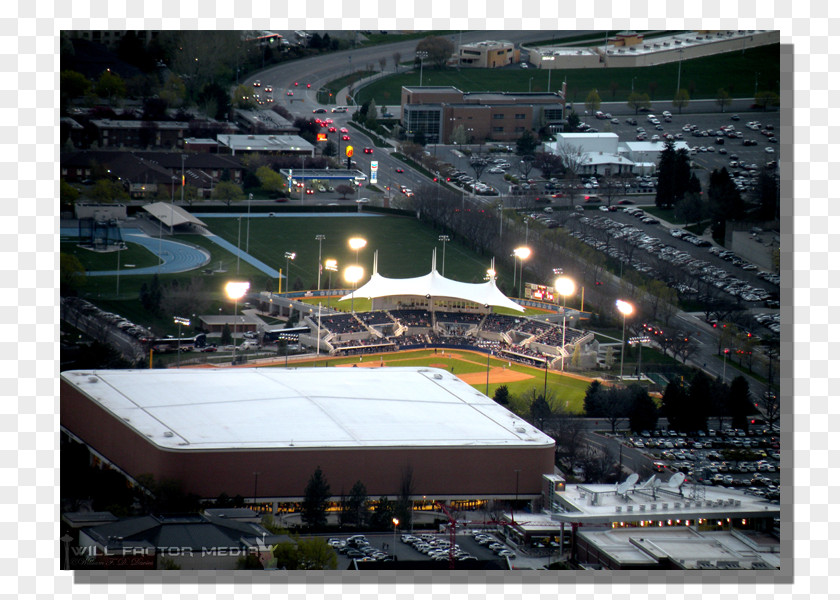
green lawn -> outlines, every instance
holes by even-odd
[[[430,350],[418,350],[406,352],[344,357],[303,363],[295,363],[295,367],[334,366],[352,364],[381,364],[382,359],[387,366],[421,366],[442,365],[456,375],[462,375],[466,373],[486,373],[486,355],[454,350],[440,350],[436,353]],[[591,382],[563,375],[558,372],[549,371],[547,381],[547,389],[550,406],[554,409],[561,409],[582,413],[584,393]],[[491,357],[490,363],[491,367],[504,367],[517,372],[528,374],[533,378],[516,382],[506,383],[511,396],[511,410],[520,414],[527,414],[528,406],[525,398],[532,389],[536,389],[538,394],[542,394],[545,381],[545,370],[517,364]],[[488,389],[486,383],[472,385],[483,394]],[[503,385],[490,383],[488,396],[493,396],[497,387]],[[450,358],[449,354],[458,354],[464,358]]]
[[[286,270],[285,252],[294,252],[297,256],[288,263],[293,289],[295,281],[299,280],[303,289],[316,289],[319,245],[314,236],[321,234],[325,236],[321,248],[322,259],[332,258],[338,261],[338,272],[332,275],[332,288],[347,285],[341,280],[344,267],[356,263],[356,255],[348,246],[348,238],[361,237],[367,240],[367,246],[359,252],[358,262],[370,275],[374,251],[378,250],[378,271],[382,276],[398,278],[416,277],[427,274],[432,266],[432,249],[437,247],[438,271],[442,269],[442,244],[437,241],[439,232],[410,218],[400,217],[319,217],[315,218],[279,217],[251,219],[249,253],[268,265]],[[483,257],[453,241],[446,244],[446,277],[467,282],[481,282],[490,264],[490,257]],[[214,218],[205,220],[213,231],[233,244],[237,244],[238,226],[236,218]],[[512,282],[513,272],[505,273],[502,269],[501,277]],[[322,275],[322,287],[326,287],[329,274],[325,271]],[[241,247],[245,248],[245,226],[243,222]]]
[[[158,258],[141,245],[128,242],[125,250],[109,252],[97,252],[80,246],[74,241],[61,241],[60,252],[76,256],[89,271],[117,270],[117,261],[119,257],[119,267],[122,272],[121,275],[130,275],[133,269],[154,266],[160,262]]]
[[[724,87],[732,97],[753,98],[756,89],[779,92],[779,45],[769,45],[720,55],[681,61],[681,86],[688,90],[691,98],[714,98],[719,88]],[[678,63],[646,67],[595,69],[568,69],[551,71],[551,90],[558,90],[565,78],[567,82],[568,101],[582,104],[590,90],[598,88],[602,101],[625,101],[633,89],[638,92],[648,93],[652,100],[672,100],[675,92]],[[529,69],[448,69],[442,71],[428,67],[423,72],[423,85],[452,86],[466,92],[495,91],[529,91],[529,82],[533,92],[548,91],[548,72]],[[392,75],[376,81],[359,91],[355,96],[360,105],[373,97],[377,105],[399,103],[401,86],[418,85],[420,70]],[[721,72],[726,74],[725,82],[721,80]]]

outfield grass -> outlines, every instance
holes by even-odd
[[[473,373],[486,373],[487,355],[457,350],[416,350],[403,352],[353,356],[306,362],[295,362],[294,367],[335,366],[356,364],[364,366],[372,364],[388,366],[427,367],[436,365],[458,375]],[[502,384],[490,383],[488,396],[492,397],[499,385],[507,385],[511,398],[510,409],[519,414],[527,414],[529,407],[527,399],[532,389],[541,395],[546,381],[544,370],[495,358],[490,358],[490,367],[500,367],[529,375],[533,378]],[[547,378],[547,395],[551,409],[561,409],[578,413],[583,412],[583,398],[590,383],[588,379],[567,376],[555,371],[549,371]],[[488,388],[485,382],[471,386],[482,393],[486,393]]]
[[[691,98],[716,98],[718,88],[723,88],[734,98],[753,98],[756,89],[779,92],[779,58],[780,46],[776,44],[713,56],[681,61],[681,86],[688,90]],[[562,69],[551,71],[551,90],[559,89],[564,79],[567,83],[568,101],[582,104],[590,90],[598,88],[602,102],[625,101],[632,90],[649,94],[651,100],[673,100],[677,79],[678,63],[646,67],[595,69]],[[548,90],[548,71],[528,69],[451,69],[439,70],[427,67],[424,71],[423,83],[427,86],[453,86],[465,92],[498,91],[528,91],[530,84],[532,92],[544,92]],[[401,86],[417,84],[419,72],[410,71],[382,78],[366,86],[355,95],[360,105],[373,97],[377,105],[399,103]]]

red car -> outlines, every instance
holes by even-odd
[[[342,136],[342,140],[344,141],[348,141],[350,140],[350,136],[345,134],[345,135]]]
[[[336,127],[332,126],[327,130],[331,133],[333,133],[337,132],[337,131]]]
[[[367,147],[362,151],[366,154],[373,154],[373,149],[371,148],[367,148]]]
[[[404,173],[404,169],[400,168],[396,168],[395,171],[395,172],[400,173]]]
[[[343,127],[339,129],[342,134],[346,134],[350,132],[349,131],[347,128]]]

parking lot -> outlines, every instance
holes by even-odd
[[[747,493],[775,501],[779,500],[779,485],[780,449],[779,434],[775,430],[762,428],[748,431],[729,429],[718,431],[712,429],[692,435],[668,430],[645,431],[638,435],[627,436],[624,443],[643,452],[652,459],[655,470],[685,473],[689,480],[708,485],[718,485],[742,489]]]
[[[332,537],[327,541],[337,552],[339,556],[338,569],[346,569],[351,565],[353,560],[381,563],[383,568],[387,568],[395,561],[427,561],[440,563],[439,568],[443,569],[448,568],[450,553],[450,538],[448,534],[425,531],[412,533],[400,532],[396,537],[392,534],[370,534]],[[459,533],[455,536],[456,542],[452,549],[453,559],[460,563],[475,564],[508,559],[514,562],[519,556],[515,549],[491,532],[479,533]]]

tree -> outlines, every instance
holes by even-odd
[[[369,501],[366,488],[359,479],[351,489],[346,505],[347,517],[348,522],[359,527],[365,526],[367,522],[367,506]]]
[[[126,189],[120,182],[108,179],[99,179],[94,184],[90,192],[90,196],[94,201],[108,203],[112,202],[129,201],[129,195]]]
[[[327,503],[331,496],[330,487],[324,476],[319,465],[312,475],[304,491],[304,498],[302,503],[301,518],[304,524],[310,527],[321,527],[326,525],[327,519],[326,513]]]
[[[526,129],[516,142],[516,154],[520,156],[533,155],[535,152],[539,142],[530,130]]]
[[[539,428],[542,428],[544,422],[551,414],[551,409],[545,396],[541,394],[537,394],[535,390],[531,390],[532,399],[529,405],[529,412],[533,424]]]
[[[568,114],[566,120],[564,124],[564,131],[568,133],[569,132],[575,132],[580,123],[580,118],[574,110],[571,110]]]
[[[169,282],[161,291],[161,308],[164,314],[179,315],[201,314],[209,309],[208,295],[205,288],[205,280],[198,277],[191,277],[187,279],[176,279]]]
[[[696,432],[697,431],[706,430],[709,411],[709,400],[711,392],[711,383],[708,377],[702,371],[697,370],[691,380],[687,399],[689,407],[685,414],[686,419],[684,425],[684,431]]]
[[[779,95],[771,91],[761,91],[756,93],[755,100],[756,105],[766,111],[768,106],[777,107],[780,105],[780,100]]]
[[[683,430],[683,424],[685,420],[686,404],[686,396],[684,388],[676,379],[672,379],[667,385],[663,393],[662,400],[662,411],[663,415],[667,420],[671,429],[679,431]]]
[[[341,194],[342,199],[346,199],[346,195],[355,193],[356,188],[348,184],[341,184],[337,186],[336,185],[335,189],[337,193]]]
[[[471,155],[469,163],[474,172],[476,181],[479,181],[481,176],[484,172],[488,165],[488,160],[486,156],[478,155]]]
[[[665,146],[663,150],[660,154],[660,158],[658,170],[659,174],[657,184],[655,200],[656,206],[660,208],[669,208],[673,205],[674,199],[674,183],[676,154],[674,148],[674,142],[669,140],[665,142]]]
[[[376,530],[387,530],[393,527],[392,519],[394,513],[392,503],[383,495],[376,503],[374,510],[370,518],[370,526]]]
[[[611,431],[615,433],[618,421],[629,416],[631,406],[630,402],[631,398],[627,388],[614,386],[607,389],[603,396],[602,404],[603,415],[608,421],[611,427]]]
[[[773,220],[779,217],[779,202],[780,198],[779,193],[778,181],[773,168],[766,167],[760,170],[757,183],[754,194],[755,199],[759,205],[757,216],[763,220]]]
[[[630,396],[630,404],[628,417],[630,430],[637,433],[648,430],[655,430],[658,419],[658,410],[653,400],[646,390],[639,385],[633,384],[628,389]]]
[[[68,183],[62,178],[60,181],[60,197],[61,203],[72,207],[76,202],[80,194],[78,189]]]
[[[76,256],[66,253],[60,253],[60,291],[62,296],[75,295],[79,289],[83,286],[86,280],[86,271],[82,263]]]
[[[534,155],[533,166],[541,171],[544,178],[549,179],[563,174],[564,170],[564,166],[558,155],[548,152],[539,152]]]
[[[60,88],[62,103],[64,107],[70,100],[82,98],[88,93],[91,87],[91,82],[82,74],[78,72],[70,70],[62,70],[60,74]]]
[[[768,390],[761,395],[757,403],[757,407],[766,420],[768,424],[775,424],[778,422],[780,414],[780,403],[777,394],[771,390]]]
[[[684,197],[676,202],[674,209],[674,214],[676,218],[687,226],[691,223],[695,223],[701,221],[705,216],[705,208],[701,196],[695,193],[686,193]]]
[[[731,105],[732,99],[729,93],[724,88],[719,88],[716,93],[715,99],[715,103],[719,105],[722,113],[725,107]]]
[[[406,527],[411,523],[413,503],[412,498],[415,492],[414,488],[413,469],[409,464],[401,470],[399,492],[394,507],[394,513],[399,522]]]
[[[95,86],[95,93],[100,97],[108,99],[109,104],[112,103],[113,99],[125,97],[126,91],[125,83],[121,77],[108,69],[101,74]]]
[[[466,144],[467,140],[467,136],[465,127],[461,124],[460,124],[454,128],[450,136],[450,144],[457,144],[459,148]]]
[[[740,374],[731,382],[727,404],[729,413],[731,418],[731,426],[738,429],[747,430],[748,426],[747,416],[754,412],[754,406],[751,399],[751,394],[747,380]]]
[[[679,113],[681,114],[683,108],[687,106],[690,102],[690,98],[688,90],[684,89],[679,89],[676,93],[674,98],[672,102],[673,106],[678,109]]]
[[[509,405],[510,401],[510,396],[509,391],[507,385],[503,384],[496,388],[494,393],[493,400],[499,404],[505,406]]]
[[[723,420],[727,413],[727,400],[729,392],[729,386],[718,376],[714,381],[710,382],[709,389],[709,416],[718,419],[718,430],[723,430]]]
[[[256,176],[260,180],[260,184],[263,189],[269,192],[278,193],[284,191],[287,185],[287,179],[268,166],[265,165],[258,168],[256,172]]]
[[[379,61],[380,71],[384,72],[387,63],[387,59],[384,55],[379,58]]]
[[[397,72],[399,68],[399,65],[401,60],[401,56],[400,52],[395,52],[392,54],[392,58],[394,65],[395,72]]]
[[[375,130],[377,126],[377,108],[375,103],[372,98],[367,104],[366,117],[364,124],[367,128],[371,130]]]
[[[214,187],[211,197],[216,200],[221,200],[225,202],[227,206],[230,206],[231,202],[238,202],[244,199],[244,193],[241,186],[231,181],[221,181]]]
[[[160,98],[166,102],[169,107],[176,108],[182,106],[186,97],[186,87],[182,79],[173,73],[170,73],[163,87],[159,93]]]
[[[584,411],[587,417],[598,417],[602,416],[602,412],[600,403],[603,386],[597,379],[591,382],[586,391],[583,402]]]
[[[225,323],[222,330],[221,334],[220,343],[223,345],[227,345],[231,344],[233,339],[231,330],[229,324]]]
[[[430,36],[420,41],[416,47],[416,52],[425,52],[428,60],[438,69],[443,69],[453,54],[455,49],[453,43],[446,38],[439,36]]]
[[[248,110],[249,109],[253,109],[257,107],[257,105],[253,95],[253,90],[243,84],[236,87],[233,92],[232,95],[231,103],[234,107]]]
[[[615,100],[615,97],[618,90],[620,86],[619,86],[618,82],[614,81],[609,82],[609,88],[611,92],[612,96],[612,100]]]
[[[335,569],[337,565],[337,556],[335,550],[328,544],[326,539],[317,537],[311,538],[301,538],[296,536],[290,541],[282,541],[273,548],[273,555],[277,562],[277,568],[287,570],[314,570]]]
[[[598,89],[592,89],[588,94],[585,101],[585,105],[590,114],[594,116],[594,113],[600,109],[601,103],[601,99],[598,93]]]
[[[634,110],[637,115],[640,109],[648,109],[650,106],[650,98],[647,93],[632,92],[628,97],[627,105]]]
[[[707,196],[708,208],[712,222],[712,235],[717,238],[723,238],[726,220],[739,220],[743,215],[744,207],[740,192],[732,180],[726,168],[714,169],[709,177]]]

